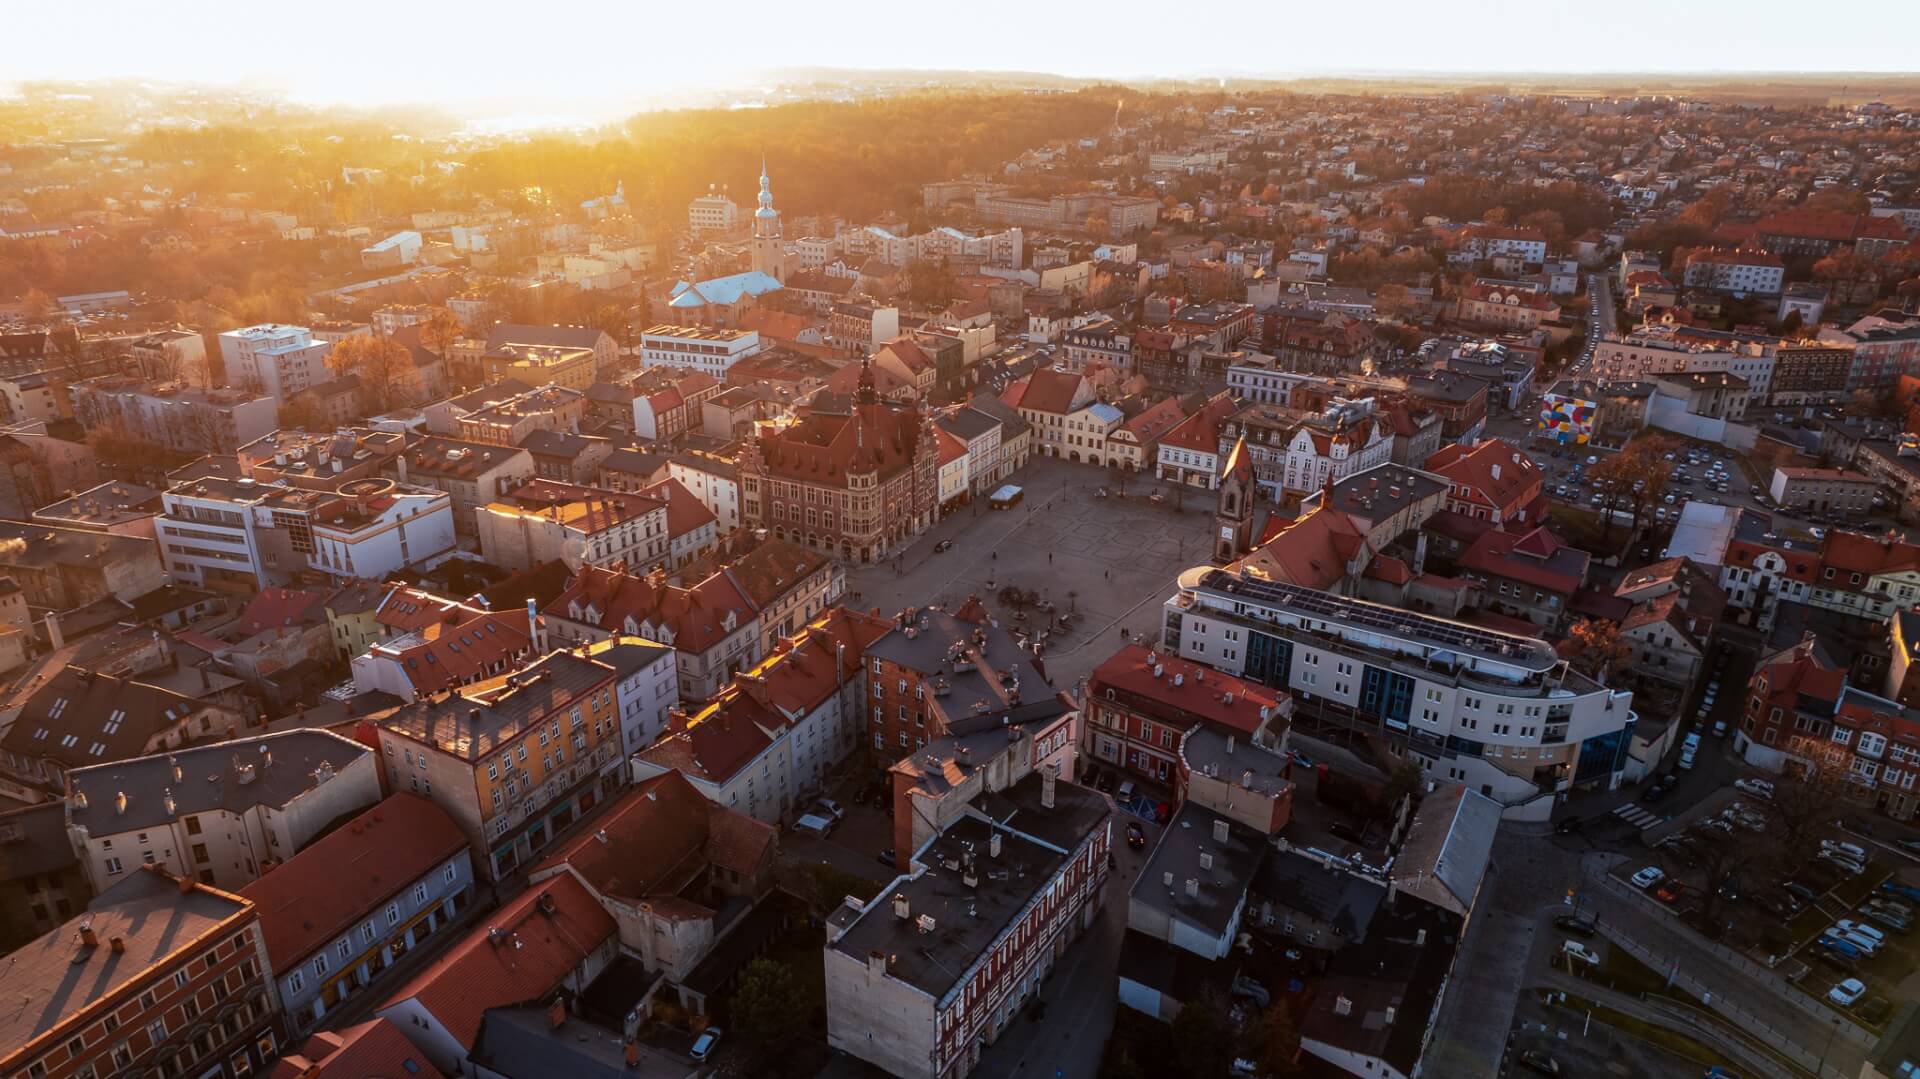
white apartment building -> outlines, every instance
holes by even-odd
[[[1306,381],[1319,381],[1305,374],[1277,370],[1267,367],[1245,364],[1236,364],[1229,367],[1227,375],[1227,386],[1237,399],[1251,403],[1290,405],[1293,389]]]
[[[331,377],[325,362],[332,345],[315,339],[309,328],[282,324],[262,324],[222,333],[218,339],[228,381],[243,387],[255,388],[283,404],[296,394]]]
[[[154,524],[168,574],[175,583],[204,588],[251,590],[288,583],[295,571],[315,570],[339,577],[380,579],[407,566],[452,549],[456,542],[451,497],[443,491],[400,485],[385,479],[353,479],[331,493],[210,476],[180,483],[162,496],[163,515]]]
[[[659,325],[642,332],[641,353],[644,368],[671,367],[697,370],[723,381],[728,370],[740,360],[761,351],[759,331],[666,325]]]
[[[69,829],[84,869],[96,892],[107,889],[144,864],[164,866],[170,873],[233,891],[257,878],[270,863],[291,858],[341,816],[376,804],[382,797],[376,756],[371,748],[323,729],[301,729],[151,755],[69,772]]]
[[[731,232],[737,227],[739,220],[739,207],[726,195],[710,188],[709,193],[695,198],[690,202],[688,219],[690,228],[697,233],[706,232]]]
[[[1693,254],[1687,261],[1682,280],[1686,286],[1713,289],[1741,297],[1752,295],[1777,296],[1784,285],[1784,265],[1778,257],[1764,251],[1704,251]]]
[[[726,535],[741,526],[740,490],[737,467],[730,460],[706,454],[681,454],[669,459],[669,476],[691,492],[715,517],[719,535]]]
[[[615,680],[615,701],[624,757],[631,757],[645,748],[667,731],[671,710],[679,704],[676,653],[671,647],[635,636],[617,635],[585,645],[586,657],[613,669]]]
[[[1293,694],[1296,728],[1337,727],[1379,736],[1434,776],[1470,786],[1501,803],[1509,819],[1547,820],[1556,800],[1543,794],[1588,786],[1611,790],[1620,783],[1635,720],[1631,692],[1611,690],[1575,671],[1543,640],[1504,634],[1392,607],[1204,566],[1185,571],[1164,609],[1164,646],[1169,652]]]

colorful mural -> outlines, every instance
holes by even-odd
[[[1586,445],[1592,437],[1598,412],[1598,403],[1575,397],[1548,393],[1542,396],[1540,416],[1536,424],[1536,435],[1563,445]]]

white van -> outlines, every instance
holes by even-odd
[[[829,835],[834,823],[832,819],[814,814],[807,814],[800,817],[794,824],[794,830],[814,835],[821,838],[825,838]]]

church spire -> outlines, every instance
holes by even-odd
[[[857,385],[856,404],[861,406],[874,405],[878,401],[876,388],[870,358],[863,358],[861,362],[861,369]]]

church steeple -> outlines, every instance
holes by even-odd
[[[752,229],[753,240],[752,259],[753,269],[770,275],[784,283],[786,268],[786,256],[779,213],[774,207],[764,155],[759,180],[758,207],[755,211]]]
[[[863,358],[861,362],[861,369],[857,385],[856,404],[862,406],[878,404],[878,398],[870,358]]]

